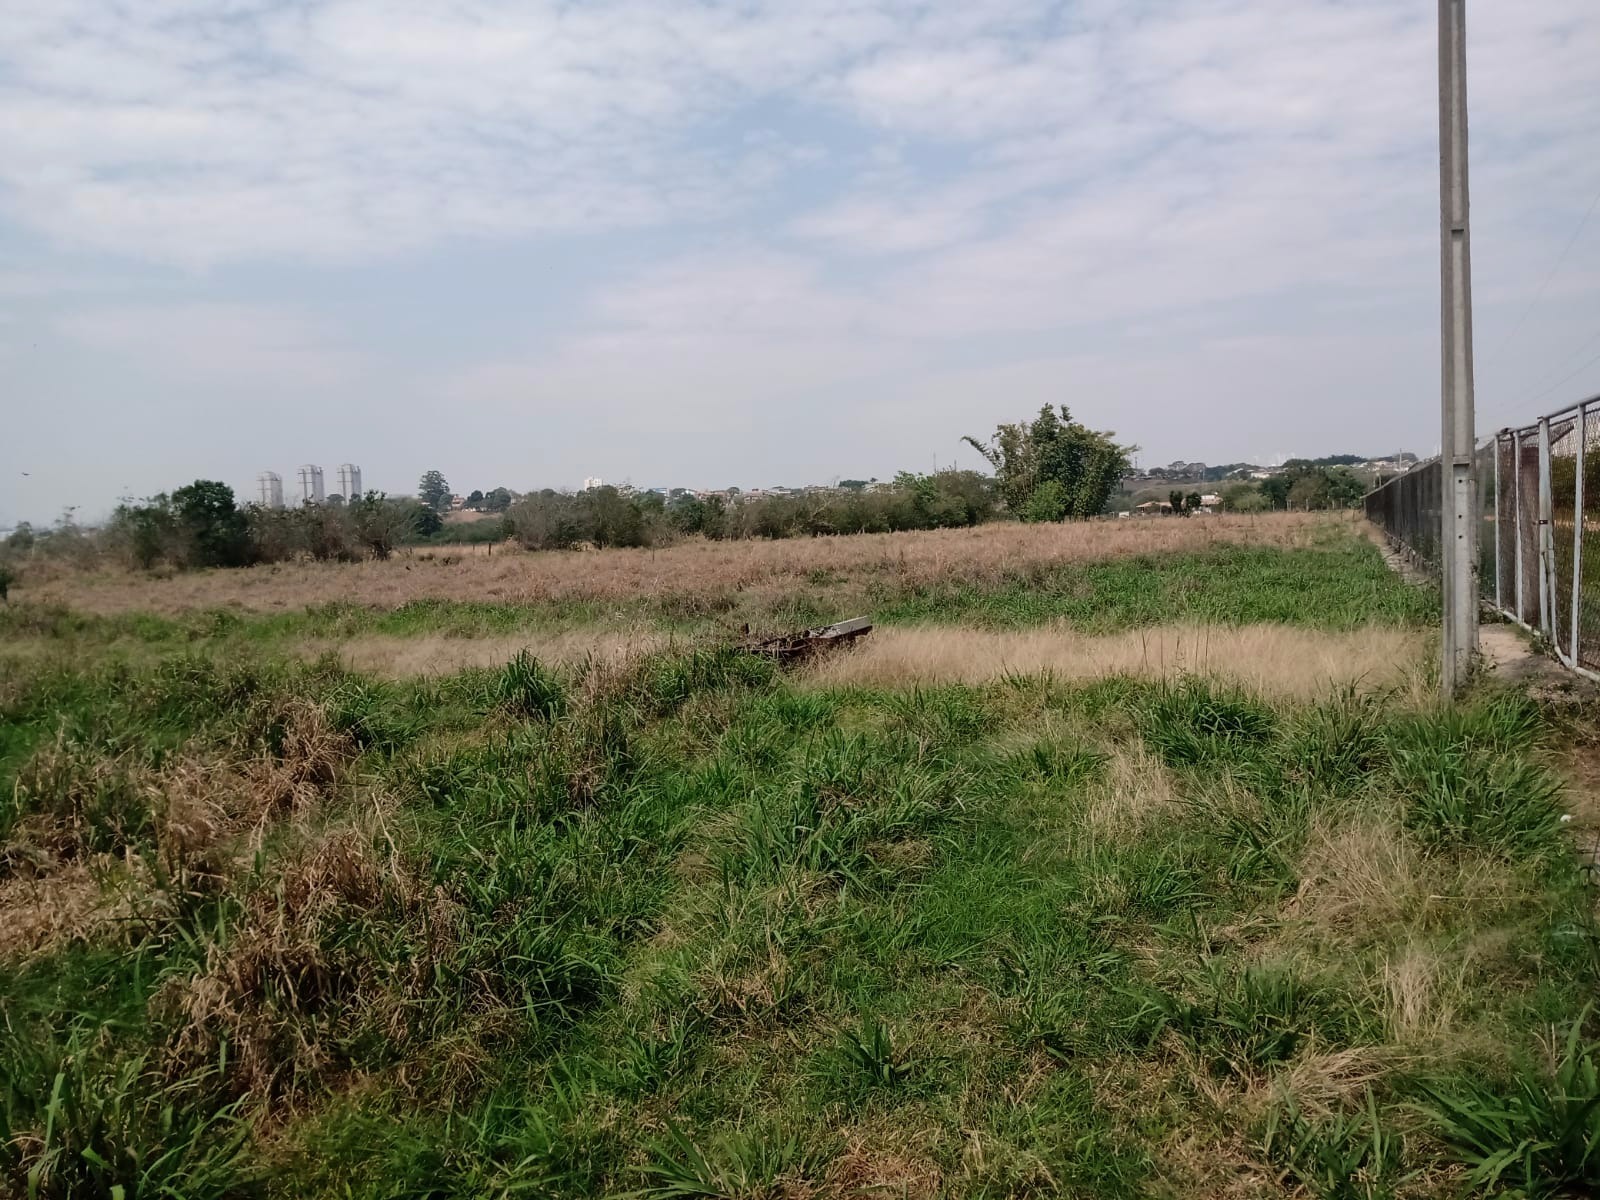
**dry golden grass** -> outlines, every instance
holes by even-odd
[[[362,635],[347,639],[315,639],[303,643],[297,648],[303,657],[313,660],[331,651],[351,670],[394,678],[444,675],[470,668],[501,667],[524,649],[545,663],[574,664],[589,659],[611,662],[624,662],[671,645],[669,637],[641,632],[635,634],[582,631],[509,637],[456,638],[430,635],[406,637],[386,635]]]
[[[118,930],[126,930],[137,914],[150,918],[161,899],[119,863],[107,856],[94,864],[75,862],[44,877],[16,877],[0,881],[0,962],[11,969],[29,959],[75,941],[104,942]]]
[[[1372,627],[1344,633],[1328,633],[1281,625],[1223,626],[1189,625],[1163,626],[1104,636],[1083,636],[1062,625],[1019,631],[988,631],[954,627],[926,626],[875,630],[860,647],[822,662],[808,676],[812,684],[901,687],[945,683],[979,684],[1011,675],[1047,672],[1066,681],[1121,675],[1158,679],[1190,674],[1238,684],[1267,696],[1308,699],[1326,695],[1332,687],[1379,689],[1405,685],[1424,668],[1425,638],[1416,632]]]
[[[1133,520],[1055,525],[997,524],[968,529],[768,541],[711,542],[694,539],[668,548],[529,553],[510,550],[487,556],[428,551],[379,562],[280,565],[189,573],[166,578],[143,577],[120,571],[69,572],[29,585],[29,597],[95,612],[145,611],[170,614],[201,608],[234,607],[263,613],[344,601],[386,609],[423,599],[526,603],[556,600],[614,602],[646,597],[681,601],[687,614],[703,604],[710,613],[732,593],[775,599],[829,587],[828,580],[843,579],[856,588],[874,580],[904,586],[963,580],[986,581],[1074,562],[1148,554],[1174,554],[1233,544],[1293,547],[1311,544],[1332,525],[1349,525],[1348,516],[1287,513],[1171,520]]]
[[[1434,948],[1418,938],[1401,946],[1386,958],[1382,970],[1382,981],[1386,995],[1385,1016],[1388,1035],[1395,1042],[1404,1044],[1422,1042],[1444,1035],[1454,1022],[1457,1004],[1466,991],[1465,981],[1472,964],[1470,948],[1450,963]]]
[[[1332,826],[1318,824],[1312,828],[1300,871],[1302,882],[1295,904],[1297,915],[1350,937],[1426,918],[1428,883],[1420,856],[1396,823],[1371,818]]]
[[[1160,760],[1137,743],[1116,745],[1111,749],[1104,772],[1089,786],[1084,821],[1091,835],[1098,840],[1115,842],[1137,840],[1153,822],[1172,812],[1179,802],[1169,773]]]

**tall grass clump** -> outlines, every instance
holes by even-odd
[[[1270,1109],[1261,1142],[1266,1156],[1318,1200],[1399,1200],[1416,1171],[1406,1169],[1407,1147],[1404,1137],[1389,1128],[1370,1087],[1363,1106],[1352,1112],[1335,1112],[1321,1119],[1304,1114],[1292,1098]]]
[[[1600,1195],[1600,1045],[1584,1039],[1582,1029],[1587,1008],[1545,1063],[1521,1061],[1507,1079],[1498,1081],[1463,1072],[1419,1082],[1420,1108],[1452,1157],[1469,1168],[1469,1182],[1476,1187],[1527,1197]]]
[[[1562,790],[1560,781],[1533,756],[1541,731],[1541,717],[1535,705],[1519,696],[1508,696],[1400,719],[1389,729],[1386,748],[1392,777],[1404,801],[1405,825],[1428,845],[1473,848],[1501,854],[1550,852],[1557,846]]]
[[[1139,713],[1142,737],[1170,766],[1192,766],[1211,762],[1232,760],[1270,741],[1278,722],[1270,708],[1263,702],[1243,692],[1218,688],[1192,676],[1173,684],[1160,686]]]
[[[1371,1024],[1350,1000],[1325,981],[1307,978],[1289,966],[1277,964],[1244,965],[1209,959],[1179,990],[1154,992],[1149,996],[1146,1017],[1152,1035],[1170,1031],[1216,1071],[1246,1075],[1289,1060],[1308,1046],[1341,1047],[1358,1040]]]
[[[561,715],[567,704],[566,691],[560,680],[524,649],[501,670],[495,685],[497,700],[502,709],[516,716],[528,719],[552,720]]]

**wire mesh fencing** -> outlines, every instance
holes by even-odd
[[[1506,617],[1545,635],[1562,663],[1600,679],[1600,399],[1599,395],[1520,428],[1502,430],[1477,451],[1480,514],[1478,576],[1481,596]],[[1440,567],[1442,465],[1434,458],[1379,486],[1365,497],[1366,514],[1418,565],[1438,575]]]

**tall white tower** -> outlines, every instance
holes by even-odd
[[[263,507],[279,509],[284,507],[282,480],[277,473],[269,470],[261,472],[258,477],[259,504]]]
[[[360,498],[362,494],[362,482],[361,467],[350,463],[342,463],[337,469],[339,490],[347,502],[352,502]]]
[[[299,474],[301,493],[301,502],[307,504],[324,504],[325,497],[323,472],[320,466],[308,464],[299,467]]]

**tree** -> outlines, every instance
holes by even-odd
[[[178,521],[190,544],[194,563],[201,566],[241,566],[249,561],[250,547],[247,524],[244,515],[238,510],[231,487],[218,481],[199,480],[172,493],[171,503]]]
[[[999,492],[1008,509],[1024,520],[1084,519],[1100,513],[1126,470],[1134,447],[1117,445],[1111,433],[1093,431],[1072,419],[1066,406],[1059,406],[1059,415],[1048,404],[1031,423],[1001,424],[989,444],[969,437],[962,439],[981,453],[995,470]],[[1035,492],[1046,484],[1055,484],[1030,505]]]
[[[1327,507],[1327,479],[1323,473],[1314,471],[1302,474],[1294,478],[1286,497],[1286,506],[1291,509],[1304,511]]]
[[[1185,500],[1182,491],[1177,488],[1169,492],[1168,502],[1170,510],[1174,515],[1185,515]]]
[[[424,473],[419,482],[418,497],[422,503],[436,512],[446,512],[450,506],[451,492],[449,484],[441,472],[435,469],[431,469]]]
[[[17,524],[6,541],[6,547],[13,552],[26,553],[32,549],[36,539],[31,523],[24,521]]]
[[[1350,508],[1359,506],[1362,502],[1367,490],[1362,480],[1351,471],[1342,466],[1336,466],[1326,472],[1327,480],[1327,498],[1329,507]]]
[[[484,504],[485,496],[481,490],[474,489],[467,496],[465,502],[464,507],[471,509],[477,509]]]
[[[579,498],[588,518],[588,539],[598,547],[615,546],[638,546],[644,543],[644,522],[640,508],[614,486],[603,485],[587,491]]]
[[[1269,507],[1269,503],[1253,483],[1240,482],[1225,486],[1221,492],[1224,508],[1227,512],[1240,513],[1259,512]]]
[[[441,532],[444,527],[440,512],[435,508],[420,502],[413,502],[401,505],[410,525],[412,537],[418,540],[425,540]]]
[[[149,570],[164,558],[171,560],[185,558],[179,545],[183,541],[170,498],[163,493],[137,503],[129,497],[119,504],[113,514],[109,527],[112,543],[139,569]]]
[[[1184,498],[1185,515],[1198,512],[1202,506],[1204,500],[1200,492],[1190,492]]]
[[[16,573],[9,565],[0,561],[0,601],[9,605],[9,589],[16,581]]]
[[[1277,474],[1260,481],[1260,493],[1266,500],[1271,509],[1280,510],[1287,508],[1289,495],[1295,481],[1287,474]]]
[[[490,512],[503,513],[507,510],[512,502],[511,492],[506,487],[496,487],[486,494],[480,496],[481,507]]]
[[[438,521],[437,514],[424,506],[416,506],[390,501],[383,492],[368,491],[364,496],[350,504],[349,509],[356,539],[380,561],[388,559],[397,545],[401,544],[414,527],[415,511],[425,512]]]

